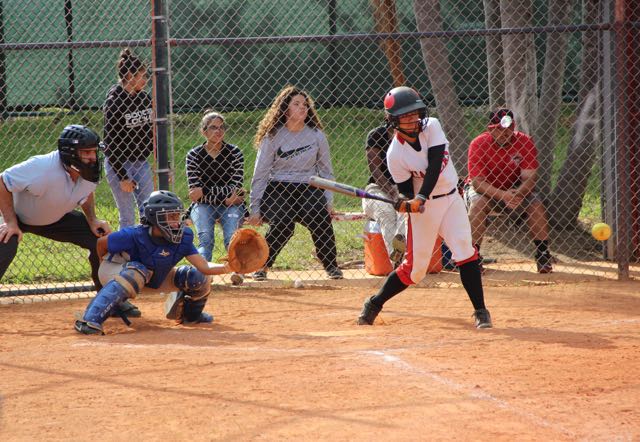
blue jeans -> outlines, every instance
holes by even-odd
[[[198,251],[207,261],[211,261],[215,241],[214,234],[215,223],[219,219],[223,230],[223,237],[225,249],[227,249],[232,236],[242,223],[244,215],[244,205],[225,206],[221,205],[215,206],[207,204],[197,203],[193,208],[191,214],[191,218],[196,228],[199,241]]]
[[[150,195],[153,191],[153,180],[150,166],[147,161],[128,161],[124,162],[124,167],[127,173],[128,177],[137,183],[137,188],[131,193],[122,191],[120,187],[120,182],[119,178],[107,159],[105,163],[106,176],[119,212],[119,220],[120,228],[133,226],[136,224],[134,203],[137,204],[138,214],[142,216],[142,204]]]

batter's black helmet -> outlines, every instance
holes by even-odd
[[[419,94],[414,89],[404,86],[394,88],[387,93],[384,99],[384,106],[386,114],[392,117],[397,117],[401,115],[416,111],[420,111],[426,116],[427,107]]]
[[[67,167],[77,171],[83,179],[96,183],[99,182],[102,169],[102,162],[96,154],[96,161],[88,163],[83,162],[78,154],[78,150],[96,148],[99,153],[100,147],[100,138],[94,131],[87,127],[82,125],[69,125],[64,128],[58,139],[58,149],[62,163]]]
[[[401,86],[392,89],[387,93],[384,99],[385,116],[387,121],[387,125],[403,133],[412,137],[417,136],[417,132],[409,132],[399,129],[399,116],[417,111],[421,121],[427,117],[427,107],[418,92],[411,88],[405,86]],[[422,131],[422,122],[418,129]]]
[[[183,234],[185,222],[183,217],[184,213],[184,207],[180,198],[173,192],[163,190],[159,190],[151,193],[149,197],[143,204],[143,218],[140,223],[158,227],[161,231],[163,236],[166,240],[176,244],[181,242]]]

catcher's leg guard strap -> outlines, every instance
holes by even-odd
[[[198,320],[206,304],[210,291],[210,279],[205,275],[192,266],[184,265],[177,268],[174,277],[174,285],[184,294],[183,299],[184,303],[181,317],[175,317],[180,322],[194,322]]]
[[[111,313],[116,306],[129,297],[134,297],[139,293],[150,278],[151,274],[142,264],[135,262],[130,262],[124,265],[123,270],[104,286],[98,293],[88,306],[83,317],[83,321],[98,324],[102,324]]]

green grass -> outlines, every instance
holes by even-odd
[[[55,107],[48,116],[15,118],[0,123],[0,171],[33,155],[50,152],[55,149],[57,137],[64,125],[81,122],[102,133],[102,114],[97,112],[81,112],[73,115]],[[364,187],[369,176],[363,147],[367,131],[381,123],[381,112],[367,109],[351,108],[334,108],[320,112],[330,144],[334,169],[337,180]],[[49,281],[75,281],[88,279],[89,269],[85,251],[69,245],[56,243],[27,234],[21,243],[18,255],[2,281],[3,284]],[[201,114],[186,114],[174,116],[175,175],[174,180],[175,191],[187,202],[185,159],[187,151],[203,141],[198,130]],[[227,141],[239,146],[245,154],[245,188],[249,188],[256,155],[252,145],[252,138],[264,111],[226,113],[228,127]],[[301,270],[320,267],[314,256],[310,235],[304,227],[297,226],[295,234],[276,262],[277,268]],[[334,224],[338,248],[339,262],[362,259],[363,244],[359,236],[362,232],[362,222],[340,222]],[[599,164],[595,164],[592,172],[580,217],[585,219],[600,220]],[[553,171],[555,178],[566,155],[566,147],[570,138],[572,107],[565,106],[560,122]],[[117,227],[117,211],[108,185],[104,179],[97,188],[97,215]],[[465,112],[468,133],[475,135],[483,130],[485,114],[468,108]],[[342,211],[361,211],[360,200],[336,194],[335,209]],[[221,229],[217,229],[214,259],[223,256]]]

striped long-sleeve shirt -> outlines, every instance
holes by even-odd
[[[215,158],[210,155],[205,148],[204,144],[193,148],[188,152],[186,160],[186,169],[189,189],[200,186],[203,190],[203,197],[197,202],[215,205],[223,205],[225,199],[229,198],[235,190],[243,188],[244,164],[244,158],[240,149],[235,145],[224,143],[221,150]]]

